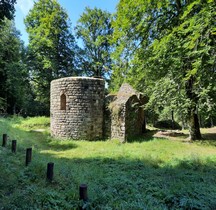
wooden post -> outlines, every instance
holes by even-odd
[[[87,185],[85,184],[81,184],[79,188],[80,200],[87,201],[88,200],[87,191]]]
[[[48,181],[52,181],[53,179],[54,172],[53,174],[54,168],[54,163],[51,162],[47,164],[47,179]]]
[[[3,138],[2,147],[6,147],[7,141],[7,134],[3,134]]]
[[[12,153],[16,153],[16,149],[17,141],[16,140],[12,140],[12,146],[11,150],[12,148]]]
[[[32,148],[27,148],[26,151],[26,166],[29,166],[27,165],[31,162],[32,158]]]

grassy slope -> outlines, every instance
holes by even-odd
[[[18,149],[17,154],[11,154],[10,149],[10,140],[7,148],[0,148],[0,157],[2,161],[0,165],[0,175],[2,178],[0,184],[0,209],[75,209],[82,204],[79,200],[78,190],[79,184],[84,183],[88,184],[89,201],[88,205],[88,209],[132,209],[136,210],[141,209],[214,209],[216,206],[216,148],[213,141],[207,141],[190,143],[181,140],[181,138],[174,140],[150,137],[146,138],[139,138],[137,142],[121,144],[117,141],[100,141],[96,142],[76,141],[61,141],[52,139],[49,135],[47,127],[44,132],[38,132],[38,129],[44,128],[44,125],[48,125],[48,119],[44,118],[37,118],[33,119],[14,119],[10,120],[0,119],[0,135],[7,132],[11,139],[17,139],[18,143]],[[48,184],[45,180],[46,170],[46,164],[51,161],[55,163],[55,180],[52,184]],[[24,167],[25,157],[25,149],[28,147],[33,147],[33,163],[28,167]],[[212,133],[210,136],[214,137]]]

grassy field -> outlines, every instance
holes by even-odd
[[[63,141],[51,138],[49,132],[49,119],[44,117],[38,118],[30,118],[24,119],[20,118],[0,119],[0,135],[6,132],[9,136],[9,141],[6,148],[0,147],[0,154],[1,161],[0,168],[0,209],[79,209],[82,205],[86,209],[110,209],[130,210],[157,209],[216,209],[216,128],[202,130],[204,136],[207,140],[196,142],[189,142],[184,134],[177,137],[173,136],[168,136],[156,135],[154,131],[150,132],[144,136],[134,140],[132,143],[127,143],[121,144],[117,140],[97,141],[71,141],[67,140]],[[46,181],[46,167],[48,162],[55,162],[54,180],[51,184]],[[83,183],[88,185],[88,203],[79,202],[79,185]],[[27,168],[25,165],[25,149],[32,146],[33,150],[32,162]],[[17,139],[17,154],[11,153],[10,146],[13,139]]]

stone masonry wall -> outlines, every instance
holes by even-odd
[[[126,137],[126,129],[125,124],[126,124],[125,120],[126,112],[126,107],[124,103],[121,107],[116,107],[112,110],[111,128],[111,139],[119,139],[121,143],[122,142],[125,142],[127,140]],[[117,108],[116,111],[114,109]]]
[[[133,137],[141,135],[143,133],[144,123],[144,112],[142,107],[144,104],[144,100],[140,100],[141,94],[134,90],[130,85],[125,83],[120,88],[116,95],[109,95],[106,97],[104,129],[105,138],[118,139],[122,142],[130,141]]]
[[[51,105],[50,109],[51,113],[51,133],[53,136],[66,138],[91,140],[100,139],[103,137],[103,119],[104,97],[104,80],[99,78],[79,77],[68,77],[55,80],[51,81]]]
[[[126,104],[126,113],[125,120],[127,139],[129,142],[131,138],[141,135],[143,132],[142,127],[143,129],[144,117],[144,113],[142,107],[141,109],[141,105],[143,105],[137,97],[136,95],[132,95],[128,100]]]

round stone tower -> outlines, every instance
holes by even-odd
[[[90,140],[101,139],[103,136],[103,117],[104,95],[104,89],[105,83],[103,79],[86,77],[65,77],[67,78],[56,79],[51,82],[51,99],[50,97],[51,104],[50,108],[51,120],[51,132],[52,136],[76,139],[83,139]]]

